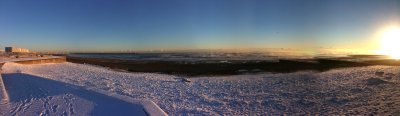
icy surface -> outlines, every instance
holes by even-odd
[[[398,114],[400,107],[399,67],[381,66],[376,66],[331,70],[323,73],[308,71],[284,74],[270,74],[244,75],[213,77],[203,77],[189,78],[189,82],[185,82],[182,77],[161,74],[147,73],[134,73],[118,72],[106,68],[81,64],[67,63],[53,64],[23,65],[12,63],[6,63],[3,68],[5,75],[5,81],[9,81],[13,74],[20,75],[26,75],[48,79],[39,79],[38,82],[44,81],[53,81],[57,83],[63,83],[64,85],[57,84],[53,86],[62,86],[66,85],[79,86],[104,90],[111,93],[115,93],[128,96],[137,99],[149,99],[153,101],[170,115],[192,114],[201,115],[248,115],[257,114],[261,115],[268,114],[337,114],[355,115],[380,114]],[[31,100],[21,98],[20,102],[22,106]],[[375,75],[376,70],[385,72],[384,76],[379,76]],[[68,105],[64,106],[57,106],[60,108],[68,108]],[[47,98],[36,98],[45,101]],[[9,79],[7,74],[11,74]],[[77,94],[76,97],[82,97]],[[69,95],[61,95],[66,97]]]

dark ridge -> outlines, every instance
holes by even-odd
[[[400,60],[388,59],[386,60],[375,60],[365,61],[364,63],[371,65],[379,65],[394,66],[400,66]]]
[[[175,61],[144,60],[130,60],[114,59],[92,58],[88,58],[74,57],[68,56],[67,59],[68,62],[97,65],[114,69],[120,69],[132,72],[143,72],[162,73],[178,75],[197,76],[224,75],[244,74],[265,72],[286,73],[299,71],[306,70],[325,71],[336,68],[355,67],[377,65],[383,65],[398,66],[400,65],[400,61],[394,60],[379,60],[356,62],[339,60],[335,59],[321,59],[299,60],[294,59],[292,60],[286,60],[282,59],[277,62],[267,61],[239,61],[217,62],[219,61],[209,62]]]
[[[348,57],[357,58],[376,58],[387,57],[389,56],[383,55],[348,55]]]
[[[369,64],[362,62],[343,61],[341,60],[325,59],[319,59],[317,60],[318,62],[318,68],[316,68],[320,71],[325,71],[336,68],[355,67],[366,66],[372,65],[370,64]]]

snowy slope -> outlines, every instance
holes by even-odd
[[[3,72],[7,74],[23,74],[42,78],[46,78],[50,81],[55,81],[69,85],[80,86],[87,88],[101,89],[107,92],[128,96],[137,99],[149,99],[153,101],[170,115],[184,115],[188,114],[203,115],[217,115],[288,114],[345,114],[349,115],[360,114],[396,114],[400,106],[399,67],[379,66],[339,69],[320,73],[316,72],[308,71],[284,74],[270,74],[244,75],[213,77],[204,77],[190,78],[191,83],[183,82],[181,77],[169,75],[149,73],[130,73],[114,71],[106,68],[89,65],[69,63],[29,65],[23,65],[12,63],[6,63],[3,68]],[[375,71],[384,71],[386,76],[380,77],[375,75]]]

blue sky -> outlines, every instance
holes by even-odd
[[[384,26],[400,24],[400,1],[392,0],[0,0],[0,47],[9,46],[17,46],[24,47],[38,51],[111,51],[134,50],[181,49],[207,49],[230,48],[252,48],[293,47],[313,46],[318,47],[337,47],[341,48],[373,46],[376,32]]]

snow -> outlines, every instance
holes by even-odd
[[[105,115],[103,116],[112,115],[124,115],[129,114],[142,115],[146,115],[141,105],[139,104],[133,104],[114,98],[94,92],[83,89],[77,86],[43,78],[27,74],[19,73],[9,73],[3,75],[4,84],[7,89],[10,104],[9,105],[10,115],[62,115]]]
[[[0,115],[5,115],[4,112],[8,112],[9,108],[8,109],[8,104],[7,104],[8,102],[8,98],[9,100],[8,94],[7,94],[4,86],[3,81],[0,75]]]
[[[23,61],[38,60],[50,59],[59,58],[63,58],[58,56],[54,56],[38,57],[34,57],[18,58],[13,58],[1,57],[0,55],[0,63],[13,62],[19,61]]]
[[[243,75],[208,77],[197,77],[189,78],[190,82],[186,82],[182,81],[182,77],[170,75],[150,73],[132,73],[115,71],[107,68],[90,65],[69,63],[25,65],[11,63],[6,63],[3,67],[3,77],[10,96],[10,100],[16,102],[12,107],[16,107],[22,109],[39,109],[27,104],[38,104],[49,110],[43,113],[52,113],[52,104],[59,102],[82,106],[87,105],[91,108],[96,108],[92,104],[100,102],[98,99],[106,99],[110,101],[117,100],[106,96],[100,97],[86,97],[96,93],[85,90],[95,89],[102,90],[109,94],[116,94],[125,96],[136,99],[150,100],[160,106],[164,111],[170,115],[263,115],[267,114],[278,115],[287,114],[291,115],[306,114],[338,115],[343,114],[347,115],[388,114],[396,114],[400,113],[395,109],[400,109],[400,93],[394,91],[399,91],[400,73],[400,68],[392,66],[375,66],[351,68],[337,69],[324,72],[320,72],[306,71],[290,73]],[[11,99],[18,95],[23,94],[21,88],[27,88],[27,95],[39,96],[32,99],[25,99],[30,97],[21,96],[16,100]],[[368,84],[368,80],[372,78],[376,78],[384,81],[385,83],[372,85]],[[80,112],[83,114],[94,113],[93,109],[79,109],[75,107],[75,112]],[[69,105],[59,105],[55,113],[62,111],[68,111]],[[385,72],[385,76],[381,77],[374,75],[376,71],[381,71]],[[43,90],[55,91],[46,93],[46,95],[38,94]],[[48,94],[56,96],[51,100],[43,96],[48,96]],[[20,113],[19,109],[12,109],[13,112]],[[18,87],[8,89],[7,86],[10,85]],[[68,99],[64,101],[57,101],[59,96],[59,100]],[[127,107],[133,104],[124,104],[128,106],[121,105]],[[390,79],[386,76],[394,76]],[[61,94],[59,93],[73,93],[71,94]],[[17,78],[23,77],[28,79]],[[32,87],[37,88],[32,90]]]

